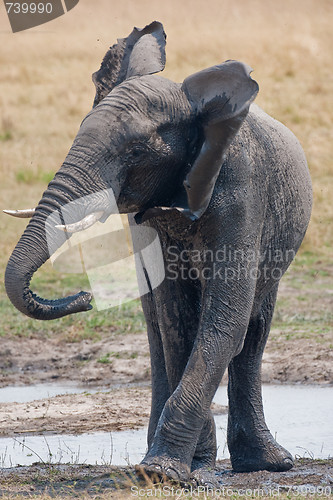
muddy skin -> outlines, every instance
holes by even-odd
[[[253,104],[259,86],[250,76],[251,69],[244,63],[227,61],[189,76],[181,85],[152,74],[163,69],[165,61],[165,35],[161,23],[154,22],[142,30],[135,29],[129,37],[110,49],[94,78],[96,96],[93,109],[84,120],[64,163],[45,192],[26,230],[13,252],[6,270],[5,283],[9,298],[21,312],[33,318],[47,320],[90,309],[91,295],[84,292],[54,301],[40,298],[29,289],[31,277],[49,257],[44,222],[53,210],[60,212],[72,201],[79,202],[77,211],[67,223],[76,223],[90,215],[102,214],[104,219],[112,212],[109,201],[103,194],[111,188],[120,213],[134,214],[130,218],[134,249],[139,253],[151,243],[145,239],[145,229],[153,229],[159,237],[166,278],[154,289],[153,276],[161,266],[158,255],[151,255],[147,263],[142,255],[140,270],[146,281],[148,291],[142,298],[151,354],[152,406],[148,435],[148,451],[138,470],[142,474],[163,476],[183,482],[195,481],[199,484],[212,484],[216,453],[216,439],[210,411],[212,400],[224,373],[229,368],[229,394],[230,410],[228,440],[234,470],[285,470],[292,465],[290,455],[277,444],[268,432],[262,409],[260,365],[273,313],[279,281],[294,257],[303,239],[310,218],[312,195],[308,169],[302,148],[292,133]],[[271,258],[276,251],[283,255],[279,262]],[[87,195],[93,195],[93,202],[85,202]]]
[[[250,322],[242,351],[231,362],[228,369],[229,379],[228,389],[229,401],[228,428],[228,443],[233,469],[237,472],[242,472],[262,470],[283,471],[290,469],[293,465],[293,459],[290,453],[278,444],[271,435],[266,425],[264,417],[261,393],[261,365],[263,352],[269,333],[277,292],[277,286],[266,298],[256,318]],[[251,398],[248,397],[251,390]]]

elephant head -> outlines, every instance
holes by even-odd
[[[165,34],[161,23],[153,22],[142,30],[135,28],[126,39],[120,39],[106,54],[99,70],[93,76],[96,92],[93,108],[84,119],[64,163],[48,186],[35,210],[22,215],[33,216],[8,261],[5,277],[6,291],[11,301],[22,313],[37,319],[51,320],[72,313],[90,309],[91,294],[84,292],[57,300],[46,300],[35,295],[29,287],[32,276],[49,257],[45,224],[51,213],[59,213],[71,202],[76,201],[76,208],[69,216],[71,224],[61,228],[70,231],[81,229],[98,220],[104,221],[116,208],[121,213],[137,213],[137,221],[157,216],[168,210],[180,211],[190,224],[202,216],[208,206],[228,147],[238,131],[258,90],[258,84],[250,78],[250,68],[242,63],[231,60],[187,77],[182,85],[153,74],[163,70],[165,63]],[[50,236],[59,234],[59,227],[52,227]],[[107,196],[110,191],[114,197]]]

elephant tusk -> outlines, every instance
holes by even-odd
[[[81,231],[87,229],[93,225],[101,218],[104,213],[103,211],[99,211],[90,214],[86,216],[81,220],[77,222],[71,224],[61,225],[56,225],[55,228],[59,229],[65,232],[73,233]]]
[[[30,218],[33,216],[35,212],[35,208],[31,209],[17,210],[3,210],[3,212],[9,215],[20,218]]]

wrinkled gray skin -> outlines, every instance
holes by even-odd
[[[97,91],[93,109],[84,120],[65,161],[45,192],[32,219],[9,259],[5,281],[8,295],[15,306],[30,317],[47,320],[90,308],[91,295],[84,292],[72,297],[51,301],[39,298],[29,290],[31,275],[49,258],[44,229],[45,217],[68,202],[96,192],[94,206],[81,206],[77,219],[98,209],[110,214],[108,199],[100,194],[101,190],[112,187],[121,213],[131,213],[130,224],[153,227],[159,235],[165,260],[166,278],[158,288],[143,296],[142,303],[147,323],[151,357],[152,379],[152,405],[148,436],[148,452],[137,471],[212,486],[216,452],[215,428],[210,406],[226,367],[229,375],[228,394],[229,398],[228,444],[233,468],[237,471],[271,470],[280,471],[289,469],[293,463],[291,455],[274,440],[265,423],[262,404],[260,375],[261,359],[269,331],[280,277],[288,267],[305,234],[311,212],[311,185],[305,158],[299,143],[291,132],[252,103],[259,88],[249,75],[249,68],[244,64],[230,61],[193,75],[181,85],[151,74],[163,70],[165,37],[161,23],[154,22],[143,30],[135,29],[127,39],[120,40],[106,55],[100,69],[93,77]],[[215,255],[220,249],[229,249],[229,257],[198,262],[191,250],[210,251]],[[184,275],[175,280],[175,270],[181,266],[202,270],[206,267],[205,275],[194,280]],[[274,262],[274,252],[284,257]]]

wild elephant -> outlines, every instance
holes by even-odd
[[[227,61],[189,76],[180,84],[156,75],[165,66],[165,34],[161,23],[154,22],[141,30],[135,28],[127,38],[119,40],[106,54],[99,70],[92,76],[97,90],[93,108],[84,119],[64,163],[48,186],[32,217],[9,260],[5,277],[6,290],[11,301],[21,312],[33,318],[47,320],[90,309],[91,294],[84,292],[57,300],[46,300],[35,295],[29,288],[31,277],[49,257],[45,231],[45,219],[74,200],[83,200],[65,230],[74,231],[110,215],[112,208],[106,192],[111,189],[120,213],[130,214],[131,227],[151,227],[158,233],[164,258],[165,278],[158,288],[152,288],[142,298],[150,345],[152,384],[152,407],[148,433],[148,451],[137,471],[202,484],[212,484],[217,449],[214,420],[209,406],[227,367],[229,404],[228,443],[234,471],[272,470],[283,471],[293,466],[292,456],[274,440],[265,423],[261,393],[261,359],[270,328],[279,282],[303,240],[311,212],[311,184],[305,156],[297,139],[287,128],[253,104],[259,86],[250,76],[251,69],[241,62]],[[89,205],[83,201],[91,194]],[[274,259],[277,251],[282,258]]]

